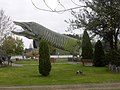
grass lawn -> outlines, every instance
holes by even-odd
[[[52,69],[49,76],[48,77],[44,77],[39,74],[38,69],[38,61],[19,61],[16,63],[20,63],[24,65],[25,66],[17,67],[4,67],[0,68],[0,86],[16,86],[39,85],[44,85],[67,84],[73,84],[90,83],[98,83],[115,82],[120,82],[120,73],[116,73],[110,72],[107,68],[103,67],[102,68],[98,67],[84,67],[78,64],[52,64]],[[76,71],[79,70],[83,71],[84,74],[82,75],[76,75]],[[63,61],[64,63],[64,60]]]

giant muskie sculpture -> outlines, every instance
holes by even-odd
[[[79,46],[80,48],[79,41],[80,40],[67,36],[54,32],[47,28],[37,23],[33,22],[14,22],[15,24],[20,26],[22,27],[24,31],[19,32],[17,31],[12,31],[12,33],[19,35],[24,36],[30,39],[33,39],[34,45],[34,47],[38,47],[39,45],[39,43],[40,39],[44,39],[45,40],[51,45],[57,48],[68,51],[72,53],[79,52]]]

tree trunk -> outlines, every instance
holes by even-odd
[[[117,42],[118,44],[118,39],[119,29],[118,29],[115,34],[115,48],[116,52],[118,48]]]

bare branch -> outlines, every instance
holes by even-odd
[[[37,8],[39,10],[44,11],[53,12],[53,11],[46,9],[41,8],[37,7],[33,1],[34,0],[31,0],[31,1],[35,8]]]
[[[53,11],[51,7],[46,3],[46,0],[43,0],[46,6],[52,11]]]
[[[80,5],[76,3],[72,0],[70,1],[77,6],[81,6]]]
[[[59,1],[61,0],[57,0],[60,5],[65,9],[66,9],[64,5]]]
[[[68,11],[75,10],[73,9],[78,9],[82,7],[83,7],[85,6],[81,6],[79,5],[78,7],[78,3],[77,6],[72,8],[68,8],[66,9],[64,5],[59,1],[61,0],[57,0],[60,5],[61,6],[65,9],[60,10],[56,10],[56,9],[53,10],[46,2],[46,0],[43,0],[43,1],[47,7],[48,8],[50,9],[46,9],[38,7],[33,1],[34,0],[31,0],[31,1],[35,8],[37,8],[37,9],[42,11],[53,12],[62,13]],[[75,3],[73,4],[76,4],[73,0],[70,0]]]

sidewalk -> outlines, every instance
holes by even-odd
[[[44,86],[45,85],[41,86],[18,86],[4,87],[0,87],[0,90],[120,90],[120,82],[118,83],[107,83],[93,84],[79,84],[65,85],[46,85]]]

